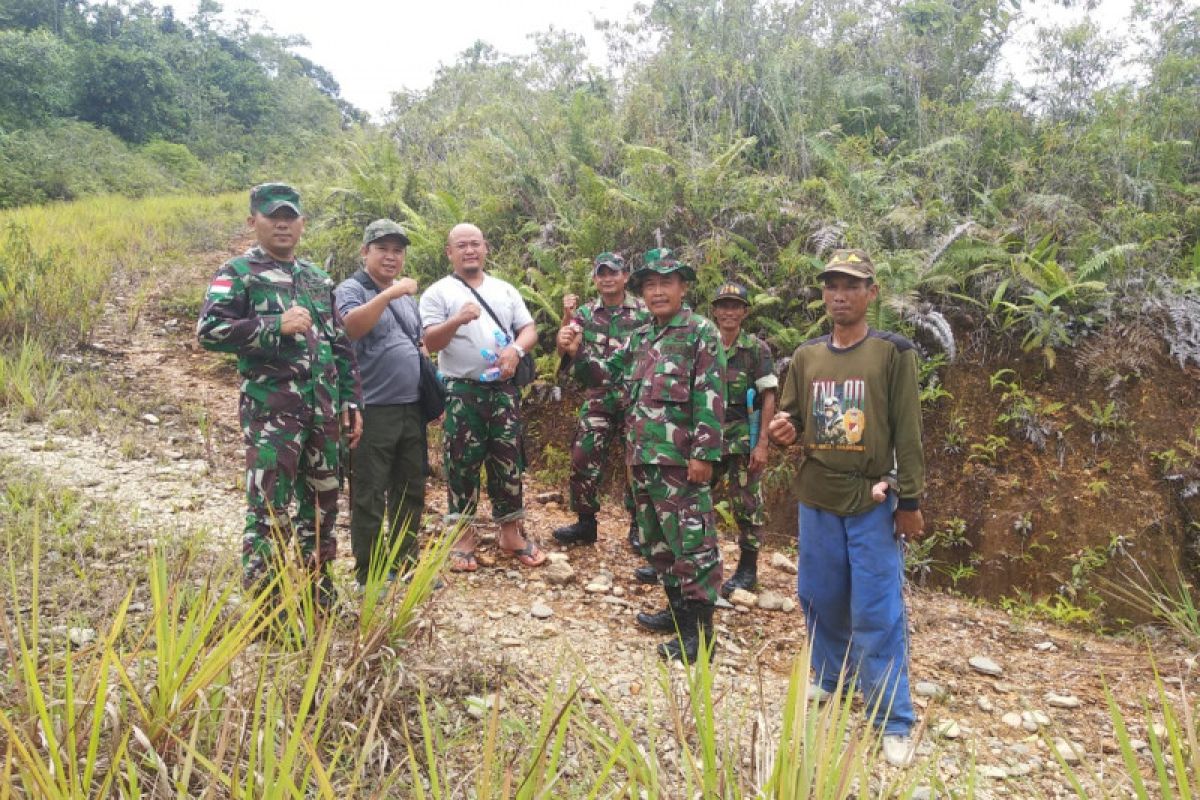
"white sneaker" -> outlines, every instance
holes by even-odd
[[[888,764],[895,767],[906,767],[912,763],[914,755],[913,741],[910,735],[893,734],[882,736],[882,749],[884,757]]]
[[[816,702],[820,704],[827,702],[833,695],[833,693],[825,689],[818,684],[809,683],[807,687],[806,698],[808,702]]]

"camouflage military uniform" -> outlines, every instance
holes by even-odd
[[[622,390],[609,371],[608,360],[627,344],[633,331],[649,322],[650,317],[641,300],[627,295],[620,306],[608,309],[599,298],[582,308],[572,321],[582,329],[582,339],[576,358],[568,360],[565,356],[561,369],[569,373],[585,390],[585,398],[578,415],[578,423],[571,451],[570,504],[575,513],[595,515],[599,510],[599,482],[610,442],[623,441],[625,410]],[[626,509],[633,517],[634,505],[631,491],[627,484],[624,499]]]
[[[240,416],[246,447],[246,493],[248,509],[243,537],[242,560],[244,579],[249,586],[269,569],[273,541],[288,524],[288,508],[294,495],[298,508],[292,521],[302,554],[311,566],[318,567],[336,556],[334,525],[337,511],[339,412],[362,402],[353,352],[332,299],[333,283],[326,273],[301,259],[290,263],[276,262],[259,246],[221,266],[210,284],[197,327],[198,340],[206,349],[237,354],[241,378]],[[285,336],[280,333],[280,316],[293,304],[307,308],[314,323],[305,333]]]
[[[742,330],[732,346],[725,351],[726,359],[725,377],[727,393],[723,431],[723,455],[720,462],[714,466],[713,481],[714,490],[725,478],[734,519],[739,529],[739,549],[757,552],[760,546],[761,529],[764,523],[762,507],[761,474],[752,475],[749,468],[751,445],[750,438],[749,409],[746,402],[748,389],[754,388],[760,393],[765,389],[778,386],[772,355],[767,343]],[[760,435],[765,436],[765,431],[760,430]]]
[[[712,322],[685,307],[665,325],[653,323],[635,331],[625,352],[614,360],[630,362],[625,370],[629,400],[627,446],[627,463],[631,469],[634,499],[646,554],[667,588],[680,587],[684,600],[715,604],[722,577],[710,486],[689,483],[686,476],[689,459],[716,462],[721,458],[725,392],[724,377],[725,359],[718,332]]]
[[[519,413],[519,389],[510,381],[481,383],[476,381],[447,378],[446,409],[443,424],[448,495],[448,513],[446,518],[449,523],[475,515],[480,497],[479,469],[485,466],[488,495],[491,501],[493,520],[501,523],[524,518],[523,487],[524,458],[521,445],[521,419]]]

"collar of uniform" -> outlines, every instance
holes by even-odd
[[[735,340],[730,349],[730,350],[751,349],[753,346],[752,336],[743,327],[739,332]]]
[[[685,305],[667,324],[660,327],[656,321],[653,327],[663,329],[677,327],[685,327],[688,323],[693,313],[691,308]]]
[[[618,306],[609,307],[604,303],[602,298],[598,296],[592,301],[591,305],[594,310],[598,310],[608,308],[618,308],[626,310],[638,310],[639,306],[639,301],[633,296],[627,292]]]
[[[246,256],[247,260],[253,263],[271,263],[296,267],[301,263],[294,256],[292,261],[288,262],[282,262],[275,259],[271,256],[259,245],[255,245],[247,251]]]

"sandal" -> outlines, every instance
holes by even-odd
[[[478,564],[474,551],[451,550],[449,558],[451,572],[475,572],[478,568]]]
[[[547,558],[546,554],[540,550],[537,546],[531,539],[527,539],[524,547],[516,550],[509,550],[498,546],[498,550],[507,557],[516,559],[523,565],[527,567],[536,567],[540,566],[546,562]]]

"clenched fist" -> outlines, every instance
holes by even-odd
[[[284,335],[292,335],[304,332],[310,328],[312,324],[311,315],[307,309],[298,305],[294,305],[283,313],[280,319],[280,332]]]

